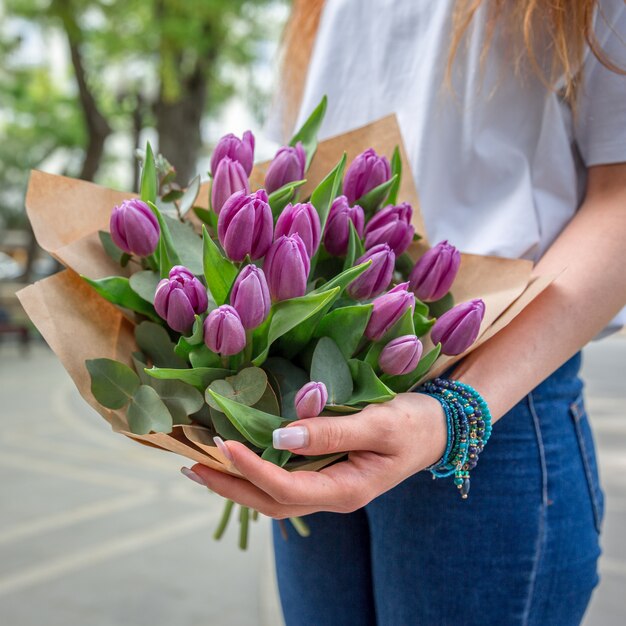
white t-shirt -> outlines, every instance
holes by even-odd
[[[521,80],[506,62],[508,43],[497,32],[481,67],[487,1],[482,5],[458,54],[452,77],[452,90],[446,87],[445,79],[451,36],[451,19],[455,0],[326,0],[308,72],[298,126],[326,93],[330,103],[320,136],[327,137],[355,128],[391,113],[397,114],[420,199],[428,237],[432,244],[447,238],[463,251],[537,261],[576,212],[584,193],[586,167],[626,161],[626,77],[609,72],[588,50],[584,63],[584,83],[581,90],[575,119],[568,105],[530,73]],[[602,16],[596,16],[596,33],[601,46],[615,62],[626,68],[626,5],[624,0],[601,0]],[[620,317],[626,322],[626,308]]]

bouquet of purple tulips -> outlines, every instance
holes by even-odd
[[[255,137],[247,131],[241,139],[229,134],[219,141],[211,158],[210,206],[202,206],[198,177],[184,191],[171,184],[175,174],[163,156],[154,157],[149,145],[144,156],[140,197],[115,193],[115,206],[92,192],[95,204],[108,215],[109,231],[99,228],[96,252],[93,229],[87,236],[90,250],[79,259],[66,251],[79,245],[73,240],[56,256],[82,274],[83,283],[73,275],[55,279],[54,298],[81,292],[81,303],[72,309],[77,335],[97,305],[100,331],[107,342],[88,339],[82,361],[89,374],[89,384],[62,342],[37,316],[33,294],[22,293],[23,304],[71,372],[85,397],[119,430],[135,439],[177,452],[224,471],[233,471],[213,441],[214,437],[240,440],[268,461],[290,469],[318,469],[338,458],[303,458],[273,446],[273,431],[292,421],[330,413],[357,412],[368,404],[385,402],[415,386],[470,349],[482,331],[486,330],[515,298],[495,302],[496,313],[484,323],[486,304],[476,296],[457,303],[450,291],[462,265],[462,254],[446,240],[430,248],[421,243],[414,224],[421,222],[414,206],[400,200],[403,157],[399,144],[389,158],[368,147],[348,164],[345,152],[333,168],[306,184],[317,147],[316,136],[326,108],[325,99],[293,138],[267,166],[253,169]],[[97,272],[80,266],[89,255],[99,259]],[[246,546],[248,512],[242,516],[241,546]],[[233,504],[228,505],[217,535],[222,533]],[[301,520],[293,520],[300,532],[306,532]],[[527,273],[516,296],[528,285]],[[29,208],[36,233],[37,222]]]

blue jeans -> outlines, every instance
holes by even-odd
[[[593,440],[583,402],[579,372],[581,357],[579,353],[549,377],[494,426],[492,437],[473,472],[470,498],[463,501],[450,479],[433,480],[429,472],[418,473],[352,514],[318,513],[305,518],[312,531],[310,538],[300,538],[287,523],[289,539],[284,541],[275,521],[274,540],[278,582],[286,626],[377,626],[518,625],[565,626],[579,624],[598,580],[599,534],[603,516],[603,496],[598,479]]]

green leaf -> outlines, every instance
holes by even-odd
[[[362,207],[366,216],[366,220],[370,218],[385,200],[391,188],[395,185],[399,175],[393,175],[389,180],[374,188],[355,202]]]
[[[252,362],[255,366],[261,365],[267,357],[269,349],[273,342],[321,310],[335,299],[339,292],[339,288],[329,290],[318,293],[311,293],[301,297],[278,302],[273,305],[268,320],[254,331],[254,349],[252,353],[256,355]]]
[[[350,359],[348,363],[354,383],[354,392],[346,402],[347,405],[354,405],[362,403],[367,404],[385,402],[392,399],[396,394],[378,378],[371,366],[366,362],[356,359]]]
[[[142,384],[151,385],[151,380],[149,375],[145,371],[147,364],[146,359],[142,352],[133,352],[132,355],[133,364],[136,372]]]
[[[164,269],[168,271],[175,265],[180,265],[181,261],[169,228],[168,223],[157,207],[153,202],[148,202],[148,204],[158,221],[160,229],[159,252],[160,256],[162,256],[164,250],[167,257],[167,267],[163,266],[162,265],[161,274],[164,278]]]
[[[391,161],[391,171],[392,177],[395,176],[395,181],[389,190],[386,202],[393,205],[397,204],[397,197],[401,181],[402,171],[402,163],[399,146],[396,146],[393,153]]]
[[[217,216],[214,211],[197,206],[192,208],[197,217],[203,222],[208,225],[215,231],[217,227]]]
[[[378,359],[383,349],[391,340],[404,335],[415,335],[414,331],[413,318],[411,309],[407,309],[401,317],[387,332],[379,341],[373,342],[367,352],[364,360],[368,363],[375,369],[378,367]]]
[[[135,293],[148,302],[154,303],[155,294],[158,283],[161,279],[158,273],[150,270],[149,270],[135,272],[129,279],[130,287]]]
[[[98,233],[101,244],[103,248],[107,254],[112,260],[121,265],[122,261],[122,256],[124,255],[124,251],[117,247],[117,246],[113,241],[110,233],[99,229]]]
[[[181,217],[183,217],[193,206],[199,194],[200,188],[200,177],[198,174],[191,182],[181,197],[178,206],[178,210]]]
[[[263,365],[270,378],[274,383],[279,394],[280,408],[280,414],[287,419],[296,419],[295,406],[293,401],[297,391],[309,381],[309,377],[306,371],[295,365],[290,361],[281,357],[269,357]]]
[[[218,368],[222,367],[222,361],[218,354],[213,352],[203,343],[191,349],[188,357],[191,364],[195,368],[207,367],[210,368]]]
[[[347,362],[336,343],[330,337],[321,337],[313,353],[310,374],[311,380],[324,383],[328,392],[328,404],[344,404],[351,396],[353,392],[353,382],[350,370]]]
[[[174,344],[171,340],[166,330],[161,326],[157,324],[149,322],[143,322],[135,327],[135,338],[138,346],[152,361],[155,366],[167,368],[183,368],[187,365],[185,361],[175,354],[174,349]]]
[[[153,367],[145,370],[147,374],[156,379],[167,380],[178,380],[186,383],[190,385],[204,393],[209,384],[215,380],[224,378],[232,373],[231,370],[219,368],[211,368],[201,367],[189,369]]]
[[[205,226],[203,226],[203,265],[206,282],[215,302],[218,306],[224,304],[227,300],[232,285],[238,273],[236,266],[230,260],[226,259],[210,236]]]
[[[306,170],[308,170],[317,148],[317,136],[325,115],[327,104],[327,97],[324,95],[321,101],[301,127],[292,138],[288,145],[294,146],[299,142],[301,142],[306,154]]]
[[[112,303],[144,315],[154,320],[160,319],[156,313],[152,304],[142,298],[132,289],[128,278],[115,276],[94,280],[81,276],[90,285],[103,297]]]
[[[292,455],[292,452],[288,450],[278,450],[270,446],[264,450],[261,456],[263,460],[270,462],[280,467],[284,467],[284,465],[288,462]]]
[[[346,163],[347,157],[345,152],[341,159],[333,169],[319,184],[313,192],[311,196],[310,201],[318,212],[320,218],[321,230],[323,233],[332,203],[337,196],[341,183]]]
[[[257,409],[240,404],[209,390],[208,392],[220,407],[222,411],[242,435],[251,443],[263,449],[270,447],[272,444],[272,434],[274,430],[283,426],[286,422],[281,417],[264,412]]]
[[[141,385],[132,397],[126,416],[129,424],[130,431],[136,434],[147,434],[151,432],[160,432],[167,433],[171,432],[173,424],[172,417],[166,405],[161,399],[156,390],[151,387],[145,385]]]
[[[349,284],[364,272],[371,266],[372,262],[373,261],[369,260],[366,262],[354,267],[345,270],[310,293],[309,295],[323,293],[332,289],[339,288],[340,290],[337,294],[337,298]]]
[[[155,389],[160,397],[167,407],[171,415],[174,424],[188,424],[192,421],[187,417],[200,410],[204,404],[203,394],[194,387],[179,380],[166,379],[160,380],[155,378],[151,380],[149,385]]]
[[[180,263],[191,271],[195,275],[202,275],[203,271],[202,255],[203,251],[202,239],[196,232],[193,227],[189,222],[183,222],[168,216],[163,216],[164,220],[167,224],[173,247],[177,251]]]
[[[371,304],[338,308],[325,315],[320,321],[313,336],[318,337],[326,336],[333,339],[347,360],[353,355],[362,339],[373,308]]]
[[[268,201],[272,211],[273,216],[275,220],[280,214],[285,206],[295,198],[296,189],[305,184],[307,180],[302,180],[298,181],[294,181],[289,183],[269,194]]]
[[[252,406],[257,409],[264,412],[276,415],[281,415],[280,405],[276,394],[270,383],[267,385],[261,398]]]
[[[439,343],[426,355],[423,356],[414,370],[404,375],[396,376],[383,375],[381,378],[385,384],[398,393],[408,391],[424,377],[435,362],[441,351],[441,344]]]
[[[158,195],[158,179],[154,156],[150,143],[148,142],[146,146],[146,150],[141,177],[140,190],[140,194],[141,200],[147,203],[155,203]]]
[[[352,221],[349,219],[349,239],[348,248],[343,267],[344,271],[353,267],[356,259],[361,257],[365,252],[364,246]]]
[[[256,367],[249,367],[242,370],[237,374],[233,376],[229,376],[224,379],[211,382],[205,394],[206,402],[213,408],[219,410],[221,407],[214,402],[212,395],[208,392],[213,391],[222,396],[244,405],[248,406],[252,406],[259,402],[263,396],[268,385],[267,375],[263,369]]]
[[[209,408],[211,421],[214,428],[221,437],[227,440],[233,440],[245,443],[248,441],[237,429],[223,412],[206,405]]]
[[[426,305],[429,313],[433,317],[438,318],[454,306],[454,298],[451,292],[449,292],[439,300],[434,302],[430,302]]]
[[[124,364],[108,358],[100,358],[84,361],[91,378],[91,391],[98,402],[105,407],[112,409],[119,409],[125,406],[130,400],[140,384],[139,378],[131,368]]]

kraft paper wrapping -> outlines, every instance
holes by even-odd
[[[123,273],[106,254],[99,243],[98,230],[107,230],[112,207],[135,194],[108,189],[91,183],[33,171],[26,198],[27,212],[39,245],[69,269],[24,288],[17,294],[25,310],[70,375],[83,398],[112,425],[112,429],[141,443],[173,452],[218,470],[238,474],[213,444],[209,429],[202,426],[175,426],[171,434],[157,433],[138,435],[130,433],[124,415],[101,406],[92,395],[89,376],[84,364],[85,359],[105,357],[115,359],[131,365],[131,353],[137,349],[133,335],[133,325],[118,309],[96,293],[78,274],[96,278]],[[528,261],[464,254],[458,276],[452,290],[456,302],[481,297],[485,301],[486,312],[478,341],[471,350],[504,327],[552,281],[548,277],[531,278],[532,264]],[[414,206],[413,221],[417,232],[424,238],[410,251],[415,255],[428,246],[417,194],[395,116],[389,116],[371,124],[320,143],[303,189],[304,198],[339,160],[345,150],[349,162],[363,150],[372,147],[379,153],[391,156],[396,145],[400,146],[404,172],[398,197]],[[300,463],[296,469],[318,470],[341,455]],[[267,163],[256,165],[251,177],[252,189],[262,185]],[[439,357],[430,375],[440,374],[460,357]],[[197,205],[207,207],[209,186],[207,182],[202,185]]]

